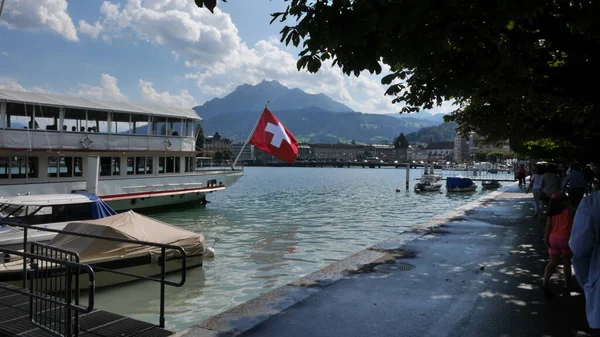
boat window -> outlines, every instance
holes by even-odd
[[[35,121],[41,130],[59,131],[58,124],[60,116],[60,112],[59,108],[37,105],[39,106],[35,106]]]
[[[13,179],[26,178],[27,168],[27,157],[11,157],[11,165],[10,163],[11,169],[10,168],[11,173],[11,179]]]
[[[134,175],[135,173],[134,165],[135,163],[135,158],[133,157],[127,157],[127,175]]]
[[[100,157],[100,176],[120,175],[120,157]]]
[[[146,160],[146,174],[152,174],[153,172],[153,157],[147,157]]]
[[[26,212],[18,216],[10,217],[11,221],[31,225],[35,225],[51,223],[84,220],[92,218],[90,203],[83,203],[85,204],[64,205],[44,206],[42,207],[30,208],[31,212]]]
[[[165,172],[165,157],[159,157],[158,172],[160,174],[166,173]]]
[[[82,176],[83,174],[83,158],[81,157],[74,157],[73,160],[73,168],[74,176]]]
[[[64,131],[75,132],[84,132],[87,130],[86,111],[81,109],[74,109],[67,108],[65,111],[65,116],[63,122],[63,129],[67,129]]]
[[[147,135],[149,130],[147,129],[149,128],[148,117],[147,115],[131,115],[131,119],[132,125],[131,124],[133,134]]]
[[[0,157],[0,178],[9,178],[10,166],[10,157]]]
[[[135,168],[136,166],[135,174],[137,175],[152,174],[153,162],[152,163],[153,159],[152,157],[136,157],[135,160]]]
[[[19,129],[29,129],[27,128],[35,129],[39,128],[39,123],[36,128],[35,122],[33,116],[34,106],[21,103],[12,103],[8,102],[6,106],[6,128]]]
[[[52,156],[48,158],[48,177],[58,177],[56,176],[65,177],[82,176],[83,172],[83,159],[80,157],[58,157]]]
[[[131,131],[130,120],[130,114],[122,113],[113,113],[111,124],[111,133],[124,134],[130,134],[132,130]]]
[[[153,135],[167,135],[168,130],[168,117],[154,116],[153,121]]]
[[[87,110],[87,125],[86,132],[95,132],[108,133],[108,119],[109,113],[105,111]]]
[[[185,157],[185,172],[194,172],[195,157]]]

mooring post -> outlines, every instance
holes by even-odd
[[[409,188],[410,171],[410,164],[407,163],[406,166],[406,190],[410,189]]]

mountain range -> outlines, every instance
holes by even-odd
[[[383,114],[355,112],[347,106],[323,94],[310,94],[296,88],[291,89],[276,81],[263,81],[256,85],[243,84],[237,87],[234,91],[222,98],[215,98],[193,109],[203,118],[204,135],[211,135],[218,131],[222,136],[236,140],[245,140],[268,102],[268,107],[293,134],[300,142],[321,143],[356,142],[365,144],[392,141],[402,132],[406,134],[417,131],[424,127],[435,126],[443,123],[443,115],[423,112],[416,114]],[[435,139],[441,141],[446,139]]]

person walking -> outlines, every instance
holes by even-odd
[[[579,283],[583,288],[586,300],[586,314],[589,326],[593,329],[600,329],[600,246],[600,192],[593,192],[582,200],[575,214],[569,245],[573,255],[572,260],[576,278]]]
[[[581,167],[575,163],[571,165],[570,170],[565,179],[563,180],[561,188],[563,192],[568,192],[569,197],[571,206],[575,209],[577,208],[584,195],[584,194],[588,192],[588,184],[585,175],[581,171]]]
[[[524,187],[525,183],[526,173],[525,165],[524,164],[520,164],[518,169],[518,173],[517,178],[518,176],[518,186],[520,187]]]
[[[540,198],[540,194],[542,193],[541,184],[542,186],[542,181],[543,167],[540,165],[536,165],[533,173],[530,177],[530,183],[525,193],[533,192],[533,197],[534,215],[536,219],[543,214],[544,206],[543,202]]]
[[[549,288],[550,279],[555,271],[560,259],[562,261],[564,278],[565,277],[564,292],[569,290],[571,279],[571,261],[572,254],[569,243],[573,221],[572,213],[567,204],[566,195],[561,192],[556,192],[551,196],[548,208],[548,216],[546,222],[546,227],[544,241],[548,248],[549,256],[549,261],[545,269],[542,288],[547,296],[551,296],[551,292]]]
[[[553,164],[549,164],[546,169],[546,172],[542,176],[542,181],[541,185],[542,193],[540,193],[540,197],[544,202],[548,202],[553,194],[557,192],[561,191],[560,178],[556,170],[556,166]]]

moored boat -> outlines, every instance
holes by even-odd
[[[500,182],[496,180],[491,180],[487,181],[482,181],[482,188],[485,189],[497,189],[501,187],[503,187],[502,186]]]
[[[207,194],[223,190],[236,182],[243,174],[243,167],[200,167],[197,162],[196,136],[201,119],[192,108],[188,109],[52,95],[43,93],[23,92],[0,89],[0,197],[10,197],[26,194],[53,194],[86,191],[86,177],[92,171],[97,172],[98,181],[96,193],[116,211],[122,211],[194,202],[205,203]],[[99,170],[92,169],[86,159],[90,156],[97,156]]]
[[[73,235],[64,233],[60,233],[50,241],[49,246],[73,253],[78,254],[80,263],[88,264],[95,272],[95,288],[110,286],[137,280],[135,277],[112,273],[109,270],[149,277],[160,275],[161,269],[160,262],[161,248],[141,245],[136,243],[127,243]],[[101,219],[68,223],[64,231],[82,234],[96,235],[120,239],[145,241],[160,244],[165,244],[182,247],[186,254],[186,269],[202,266],[204,254],[207,252],[203,235],[182,229],[139,214],[129,211]],[[21,285],[23,274],[23,261],[19,256],[0,265],[0,282],[16,285]],[[168,273],[182,270],[182,263],[179,252],[167,249],[165,270]],[[88,274],[80,274],[79,287],[83,289],[88,288]],[[43,269],[36,272],[46,278],[45,274],[52,275],[52,270],[45,273]]]
[[[477,186],[470,178],[458,177],[446,177],[446,188],[448,192],[471,192],[476,190]]]
[[[72,194],[60,194],[26,195],[7,198],[0,198],[0,248],[17,249],[23,249],[23,229],[13,225],[18,224],[32,226],[28,229],[27,242],[44,242],[52,239],[57,233],[40,230],[35,227],[40,227],[61,230],[70,222],[80,220],[93,220],[115,215],[115,211],[94,194],[74,193]]]
[[[437,175],[423,175],[418,183],[416,183],[414,188],[415,192],[429,192],[440,191],[442,186],[441,177]]]
[[[429,171],[428,169],[429,164],[425,162],[424,170],[423,174],[419,180],[419,182],[415,184],[414,189],[415,192],[432,192],[439,191],[443,185],[441,181],[442,177],[434,172],[434,168],[435,167],[431,166]]]

